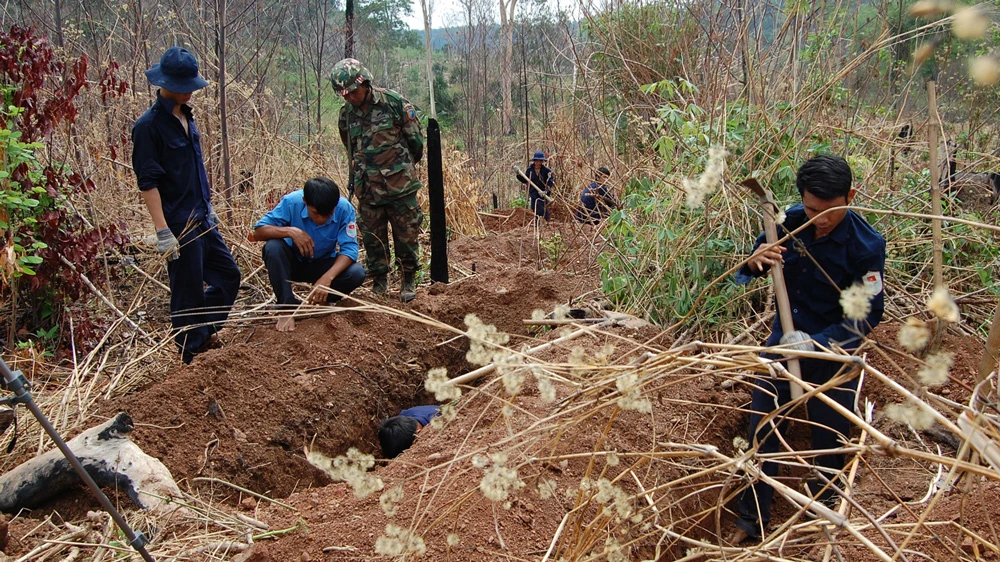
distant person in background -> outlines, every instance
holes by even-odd
[[[614,196],[608,184],[611,172],[605,167],[600,167],[595,172],[594,181],[584,188],[580,200],[580,205],[576,210],[576,217],[579,222],[590,224],[596,224],[610,216],[611,212],[620,206],[618,201]]]
[[[550,211],[548,205],[554,185],[554,176],[550,168],[545,165],[547,159],[542,150],[538,150],[533,155],[532,162],[523,173],[518,171],[517,178],[521,183],[526,185],[529,199],[529,207],[536,217],[541,217],[548,221],[550,217]]]
[[[398,416],[388,418],[381,423],[378,432],[383,458],[390,459],[396,457],[412,445],[418,432],[432,421],[440,412],[440,407],[436,405],[424,405],[403,410]]]
[[[197,354],[219,345],[217,332],[228,316],[239,289],[241,273],[218,230],[219,220],[210,202],[211,194],[200,142],[201,138],[188,103],[193,93],[209,84],[200,76],[197,60],[188,50],[176,46],[168,48],[158,63],[145,72],[149,83],[159,87],[155,103],[134,123],[131,135],[133,146],[132,163],[140,191],[155,228],[159,253],[166,259],[171,293],[170,304],[171,323],[176,332],[174,339],[181,352],[183,363],[190,363]]]
[[[291,287],[291,281],[314,283],[309,296],[309,304],[320,304],[339,301],[340,297],[323,289],[330,288],[345,294],[350,293],[364,282],[366,271],[357,261],[359,252],[355,211],[350,202],[340,196],[339,188],[330,178],[316,177],[305,182],[304,188],[287,195],[254,226],[253,240],[266,242],[263,248],[263,259],[279,308],[293,308],[300,304]],[[293,331],[296,325],[291,316],[281,318],[275,327],[279,331]]]

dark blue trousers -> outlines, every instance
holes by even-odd
[[[550,217],[550,211],[546,200],[532,190],[529,201],[531,210],[532,210],[536,217],[541,217],[548,221]]]
[[[176,331],[175,340],[182,353],[182,360],[189,364],[196,353],[204,347],[226,319],[236,298],[240,283],[241,273],[217,229],[209,226],[207,220],[203,220],[198,226],[171,226],[171,230],[180,242],[180,258],[167,263],[171,292],[170,309],[172,326]]]
[[[269,279],[279,305],[295,306],[301,302],[293,294],[290,281],[314,283],[334,265],[336,257],[316,259],[309,261],[301,259],[298,250],[281,239],[272,239],[265,243],[262,252]],[[348,294],[361,285],[366,278],[366,269],[359,263],[355,262],[333,280],[330,287],[337,291]],[[327,298],[328,302],[336,302],[340,297],[330,293]]]
[[[752,396],[750,419],[750,439],[759,442],[759,453],[773,453],[779,450],[779,433],[787,442],[788,436],[785,431],[788,421],[784,415],[779,415],[762,424],[763,418],[779,406],[790,402],[790,382],[784,379],[761,378],[756,381]],[[812,398],[806,402],[811,431],[812,450],[838,449],[843,441],[848,441],[851,422],[818,398]],[[773,488],[761,480],[742,492],[737,504],[739,517],[736,522],[737,527],[754,537],[760,537],[770,522]],[[843,363],[806,359],[800,361],[803,379],[815,385],[824,384],[836,375]],[[825,393],[828,397],[853,412],[857,379],[853,379]],[[817,466],[837,470],[842,469],[845,461],[843,453],[816,456],[814,462]],[[764,461],[762,469],[767,476],[776,477],[779,472],[780,464]]]

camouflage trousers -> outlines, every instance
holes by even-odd
[[[389,227],[391,224],[395,255],[395,261],[402,272],[416,272],[419,268],[419,246],[418,237],[423,220],[423,213],[417,200],[417,193],[379,205],[372,205],[368,200],[358,199],[358,223],[366,253],[366,265],[370,276],[381,275],[389,272]]]

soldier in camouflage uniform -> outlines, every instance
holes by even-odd
[[[403,277],[400,293],[401,300],[408,302],[416,297],[414,276],[419,267],[419,253],[418,236],[424,216],[417,200],[417,192],[421,186],[415,167],[422,157],[424,143],[419,121],[412,104],[394,91],[373,86],[371,73],[356,59],[346,58],[337,63],[332,72],[331,80],[333,88],[348,101],[341,110],[339,118],[339,133],[351,160],[352,177],[350,187],[358,196],[359,225],[366,251],[366,266],[374,280],[373,293],[383,295],[388,291],[387,275],[390,270],[388,228],[391,223],[396,259]]]

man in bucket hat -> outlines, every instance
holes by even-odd
[[[338,62],[332,71],[331,82],[334,90],[347,101],[340,111],[339,130],[342,141],[348,152],[353,176],[348,189],[358,195],[358,223],[366,252],[366,265],[373,280],[373,294],[384,295],[388,289],[387,275],[389,271],[389,224],[392,228],[395,258],[403,275],[399,298],[406,303],[416,297],[415,274],[420,265],[418,237],[424,216],[416,197],[421,185],[415,166],[422,157],[424,142],[419,121],[413,106],[397,92],[373,86],[373,75],[357,59],[347,58]]]
[[[528,191],[530,208],[536,216],[536,221],[542,216],[547,222],[551,216],[547,203],[551,200],[551,194],[554,183],[554,176],[550,168],[545,165],[547,159],[542,150],[538,150],[533,154],[532,163],[521,173],[518,169],[517,178],[520,182],[526,185]]]
[[[148,81],[158,88],[156,102],[133,124],[132,135],[133,149],[132,162],[141,194],[156,230],[158,252],[166,260],[171,292],[170,309],[172,326],[176,330],[175,339],[185,363],[190,363],[195,355],[219,344],[217,332],[228,315],[237,295],[241,273],[218,231],[218,219],[210,202],[211,195],[198,131],[189,102],[193,93],[209,84],[199,74],[196,58],[185,49],[175,46],[168,49],[158,63],[146,71]]]

